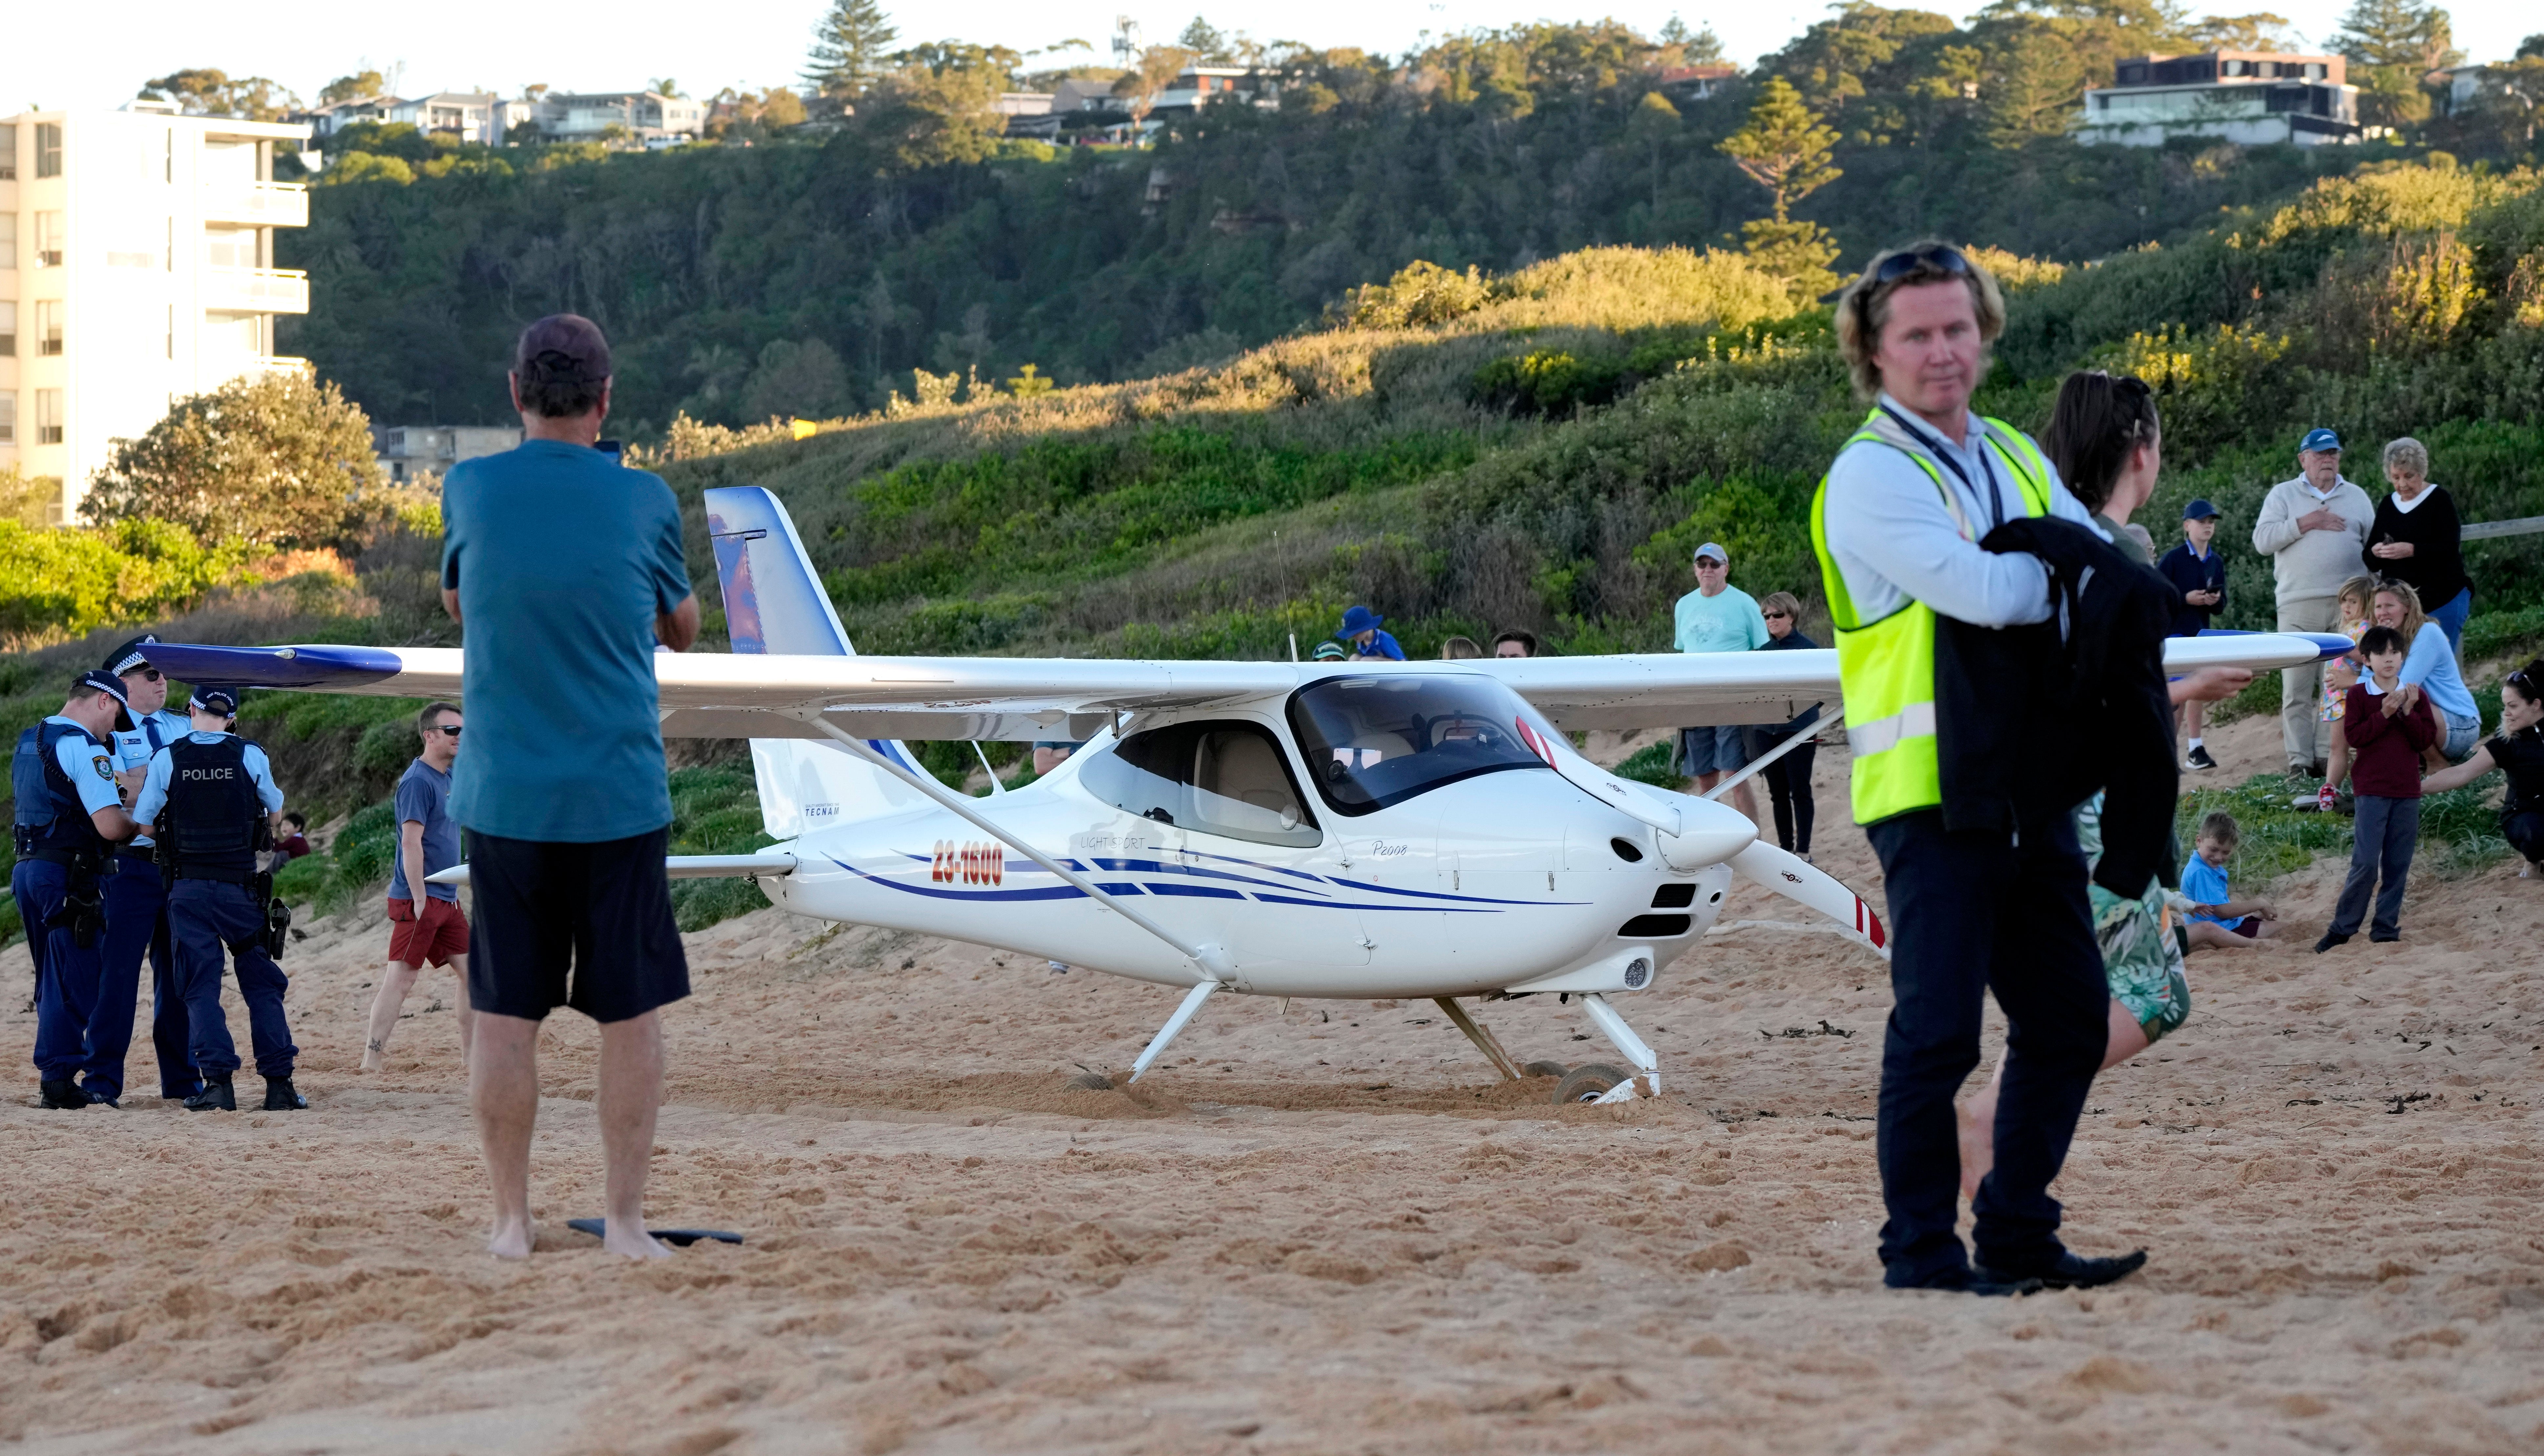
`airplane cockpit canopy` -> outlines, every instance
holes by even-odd
[[[1320,797],[1337,813],[1357,817],[1462,780],[1499,771],[1550,767],[1517,734],[1520,720],[1550,735],[1554,730],[1511,689],[1485,676],[1402,675],[1330,677],[1297,691],[1288,702],[1287,717]]]

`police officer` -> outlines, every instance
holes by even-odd
[[[262,748],[227,732],[238,706],[233,691],[203,687],[190,700],[192,732],[152,756],[134,814],[155,829],[165,879],[176,973],[188,1009],[192,1057],[205,1085],[184,1104],[189,1111],[236,1111],[232,1077],[240,1063],[219,1000],[225,946],[233,957],[242,999],[247,1005],[257,1068],[266,1080],[265,1111],[306,1109],[291,1080],[297,1049],[291,1042],[282,1004],[287,981],[266,949],[268,922],[256,856],[271,843],[273,819],[284,804]]]
[[[114,852],[103,883],[106,930],[97,999],[88,1030],[89,1058],[83,1084],[92,1100],[117,1105],[124,1084],[124,1063],[133,1028],[140,964],[146,953],[152,968],[153,1037],[163,1099],[185,1099],[199,1092],[201,1084],[190,1058],[187,1012],[175,982],[165,905],[165,889],[150,836],[138,835]],[[138,793],[151,756],[190,731],[187,718],[164,708],[170,684],[146,656],[156,638],[144,635],[114,650],[102,666],[123,682],[128,709],[113,737],[118,779],[127,802]]]
[[[91,1098],[75,1079],[87,1061],[87,1032],[97,999],[104,922],[100,883],[111,847],[135,833],[115,779],[109,737],[126,704],[119,677],[94,670],[75,680],[61,711],[22,733],[13,758],[15,863],[11,885],[27,931],[38,990],[38,1025],[34,1052],[45,1109],[85,1109]]]

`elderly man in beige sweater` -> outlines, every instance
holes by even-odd
[[[2339,626],[2338,592],[2341,584],[2362,572],[2362,549],[2375,509],[2366,494],[2340,474],[2341,442],[2333,429],[2317,427],[2304,435],[2298,454],[2301,475],[2273,487],[2261,509],[2252,535],[2255,549],[2274,559],[2277,629],[2284,631],[2330,632]],[[2320,664],[2283,669],[2281,716],[2284,748],[2290,776],[2319,776],[2327,745],[2319,742]]]

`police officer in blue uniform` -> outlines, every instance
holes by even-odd
[[[268,950],[269,917],[256,856],[271,844],[273,821],[284,803],[262,748],[227,732],[237,707],[234,691],[203,687],[190,700],[192,732],[153,755],[133,813],[157,835],[177,973],[189,1014],[192,1058],[205,1085],[184,1104],[189,1111],[236,1111],[232,1078],[240,1063],[219,1000],[225,948],[233,958],[241,996],[247,1007],[257,1070],[266,1080],[265,1111],[292,1111],[308,1107],[291,1082],[297,1049],[290,1037],[282,1004],[287,981]]]
[[[191,1061],[187,1011],[175,981],[163,883],[151,837],[145,834],[115,850],[103,886],[106,931],[97,999],[88,1030],[89,1058],[83,1084],[92,1101],[117,1105],[124,1085],[124,1065],[133,1028],[140,966],[146,953],[152,968],[152,1035],[163,1099],[185,1099],[200,1091],[200,1081]],[[147,634],[114,650],[102,666],[123,682],[128,708],[112,740],[118,779],[127,800],[138,792],[153,754],[191,731],[188,718],[165,709],[170,684],[146,655],[157,640]]]
[[[11,885],[27,931],[38,988],[38,1024],[34,1054],[45,1109],[83,1110],[91,1099],[75,1079],[88,1060],[87,1035],[98,992],[104,925],[101,883],[110,850],[136,832],[114,774],[110,736],[126,704],[120,678],[94,670],[75,680],[61,711],[22,733],[13,758],[15,863]]]

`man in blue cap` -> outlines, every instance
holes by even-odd
[[[2298,450],[2299,476],[2273,487],[2259,513],[2252,538],[2256,550],[2274,559],[2277,629],[2283,631],[2329,633],[2339,626],[2338,592],[2343,583],[2359,573],[2362,549],[2374,515],[2373,503],[2362,490],[2340,475],[2342,444],[2336,432],[2319,426],[2304,434]],[[2282,669],[2281,719],[2284,750],[2291,779],[2320,777],[2327,744],[2318,742],[2320,664]]]
[[[114,851],[102,883],[106,924],[98,995],[88,1033],[89,1059],[82,1084],[93,1101],[119,1106],[136,1010],[140,966],[145,954],[152,967],[152,1035],[163,1100],[183,1100],[200,1091],[199,1078],[191,1060],[187,1010],[175,979],[165,905],[165,888],[151,836],[139,834]],[[190,731],[188,719],[165,708],[170,683],[147,658],[156,637],[144,635],[117,647],[101,666],[123,682],[128,708],[112,740],[118,780],[127,800],[139,792],[151,756]]]
[[[44,1109],[84,1109],[92,1101],[75,1079],[87,1062],[87,1035],[97,996],[104,926],[101,881],[112,846],[131,838],[135,829],[116,781],[110,739],[127,706],[119,677],[93,670],[74,680],[61,712],[23,731],[13,759],[15,862],[11,886],[27,932],[36,976],[38,1021],[34,1051]]]
[[[236,694],[228,689],[201,688],[191,697],[190,733],[152,756],[134,813],[159,839],[175,960],[189,1015],[192,1054],[204,1086],[184,1104],[189,1111],[236,1111],[233,1075],[241,1064],[220,1004],[224,949],[234,958],[240,995],[248,1011],[257,1069],[267,1082],[263,1111],[302,1111],[309,1105],[292,1084],[297,1049],[289,1035],[283,1001],[288,982],[267,949],[267,906],[259,896],[256,853],[271,845],[274,822],[284,802],[262,748],[228,732],[237,710]]]
[[[1394,638],[1381,628],[1385,618],[1363,605],[1354,605],[1346,611],[1338,637],[1349,640],[1354,650],[1353,660],[1365,661],[1378,660],[1404,661],[1406,656]]]
[[[2211,501],[2196,498],[2186,506],[2182,518],[2184,541],[2159,560],[2156,568],[2176,591],[2177,599],[2169,636],[2193,638],[2206,629],[2223,604],[2226,582],[2223,557],[2210,549],[2219,513]],[[2203,703],[2195,698],[2181,704],[2181,734],[2187,766],[2196,771],[2213,770],[2218,764],[2203,746]]]

